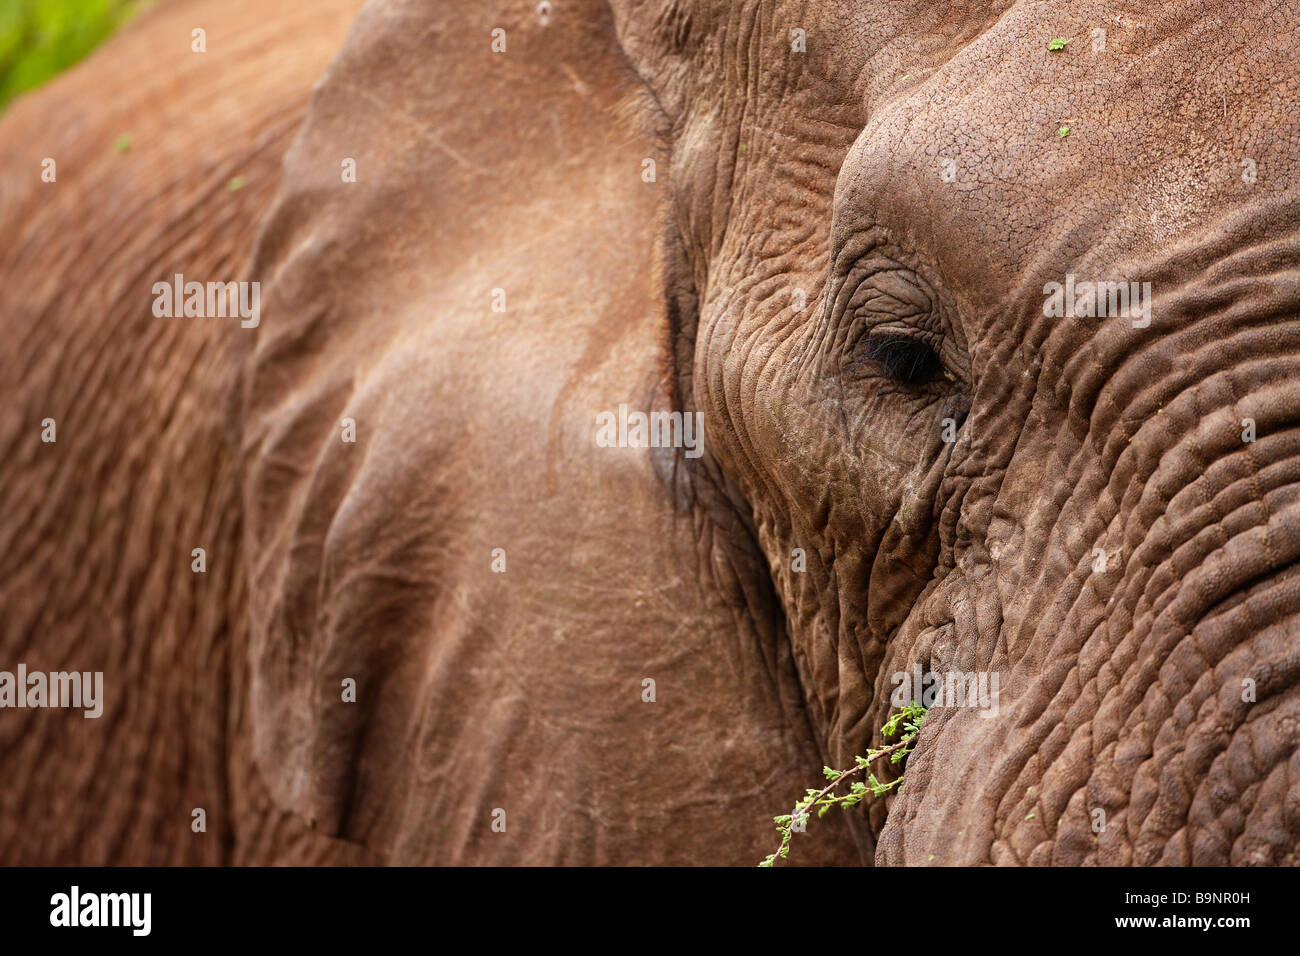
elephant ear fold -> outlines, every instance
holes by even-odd
[[[597,364],[611,343],[599,323],[617,308],[643,325],[657,320],[661,306],[654,241],[664,204],[655,172],[657,107],[623,57],[606,4],[576,0],[551,5],[397,0],[367,4],[315,89],[303,127],[285,159],[281,190],[261,229],[254,270],[264,287],[261,319],[243,373],[241,462],[248,565],[252,732],[257,763],[276,801],[329,832],[389,847],[401,825],[397,801],[369,803],[376,780],[397,793],[412,765],[410,743],[430,704],[429,670],[479,583],[462,579],[487,565],[487,551],[470,539],[487,490],[474,484],[501,466],[554,482],[543,465],[525,473],[517,443],[492,444],[518,426],[508,416],[532,415],[545,435],[549,403],[522,376],[562,388],[575,363]],[[581,314],[590,339],[545,368],[530,356],[568,335],[565,324]],[[528,372],[502,369],[503,355]]]

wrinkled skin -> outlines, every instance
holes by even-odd
[[[251,731],[245,702],[247,573],[242,565],[235,406],[245,330],[225,319],[161,320],[152,316],[152,283],[176,273],[228,281],[248,278],[257,221],[274,197],[282,158],[304,115],[312,84],[338,48],[360,4],[351,0],[303,2],[162,3],[81,65],[10,107],[0,121],[0,325],[1,329],[0,490],[0,669],[103,671],[105,703],[99,720],[62,710],[0,709],[0,859],[5,863],[213,863],[274,857],[287,861],[355,861],[365,855],[344,842],[317,837],[271,800],[242,742]],[[207,32],[208,54],[191,52],[191,30],[200,22]],[[208,573],[191,573],[191,549],[207,550]],[[39,423],[56,420],[57,442],[42,444]],[[193,808],[205,809],[207,833],[191,832]],[[40,181],[44,157],[56,160],[56,183]],[[119,153],[114,144],[125,134],[131,147]],[[226,188],[233,176],[243,177],[243,189]]]
[[[294,3],[296,52],[247,50],[249,76],[277,64],[253,115],[231,116],[200,78],[169,93],[192,111],[171,154],[132,147],[139,180],[59,178],[67,206],[43,198],[38,157],[102,149],[118,128],[55,123],[166,23],[161,13],[3,120],[3,178],[0,220],[19,237],[0,254],[3,308],[5,500],[0,666],[103,668],[110,699],[100,722],[53,712],[0,711],[0,753],[15,784],[0,791],[0,857],[7,861],[530,863],[752,863],[775,846],[770,820],[833,764],[880,743],[894,674],[922,668],[999,673],[1000,710],[932,709],[898,795],[815,823],[791,859],[807,863],[1293,864],[1300,835],[1300,692],[1297,680],[1300,418],[1295,11],[1249,5],[1021,3],[560,3],[544,27],[528,4],[377,0],[362,10],[304,112],[307,88],[341,34]],[[151,317],[149,284],[176,271],[264,282],[261,327]],[[621,404],[702,412],[706,455],[596,447],[593,415]],[[1044,316],[1043,284],[1071,274],[1152,282],[1152,322]],[[872,348],[889,335],[931,347],[946,373],[908,384]],[[196,805],[216,821],[205,836],[188,830]],[[189,573],[191,547],[211,554],[207,576]],[[38,443],[44,416],[60,420],[57,445]],[[163,170],[178,184],[161,199],[147,185]],[[250,181],[233,199],[219,187],[233,171]],[[340,183],[342,158],[356,158],[358,182]],[[491,28],[507,30],[507,53],[490,52]],[[340,702],[342,679],[357,680],[357,703]]]

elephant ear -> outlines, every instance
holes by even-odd
[[[256,759],[276,801],[325,832],[367,845],[394,862],[753,862],[770,850],[771,821],[819,770],[796,682],[757,555],[731,531],[705,522],[675,494],[673,451],[598,447],[594,417],[603,410],[667,407],[661,232],[666,200],[656,106],[624,59],[607,8],[596,2],[529,4],[392,2],[368,4],[317,89],[260,240],[255,272],[266,284],[262,321],[245,370],[242,468],[250,583],[251,712]],[[804,860],[844,862],[858,852],[833,836]],[[683,811],[702,808],[726,819],[688,827]]]

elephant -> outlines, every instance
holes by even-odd
[[[1300,840],[1300,438],[1299,141],[1285,123],[1300,90],[1292,53],[1300,12],[1285,5],[980,0],[802,3],[785,0],[368,0],[163,3],[69,75],[14,105],[0,124],[3,413],[0,667],[103,673],[102,717],[49,708],[0,711],[0,859],[7,863],[752,865],[777,847],[773,816],[889,738],[883,728],[903,703],[926,706],[906,760],[873,768],[882,794],[816,820],[793,838],[790,865],[1293,865]],[[259,284],[238,316],[189,307],[188,281]],[[203,23],[208,53],[193,52],[190,28]]]

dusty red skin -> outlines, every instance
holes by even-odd
[[[0,665],[105,670],[108,704],[99,722],[53,711],[0,711],[0,862],[756,863],[777,841],[770,821],[832,765],[879,743],[894,675],[914,667],[999,673],[998,716],[955,707],[930,712],[899,795],[813,824],[791,860],[806,863],[1291,863],[1300,831],[1296,672],[1300,363],[1295,126],[1297,13],[1223,2],[1214,23],[1188,4],[565,2],[543,26],[526,4],[375,2],[341,35],[356,3],[195,4],[228,40],[220,73],[188,51],[191,14],[153,13],[79,69],[12,109],[0,126],[0,230],[3,337]],[[148,286],[175,273],[264,283],[261,325],[153,318]],[[621,404],[702,412],[706,455],[597,447],[593,416]],[[1044,286],[1069,274],[1152,283],[1152,323],[1044,316]],[[896,381],[865,342],[882,330],[930,342],[948,374],[918,386]],[[42,156],[61,157],[58,187],[38,181]],[[191,808],[207,808],[209,834],[190,833]],[[59,420],[58,444],[39,443],[43,417]],[[207,574],[190,573],[190,549],[209,552]],[[342,679],[358,682],[357,703],[340,701]]]

